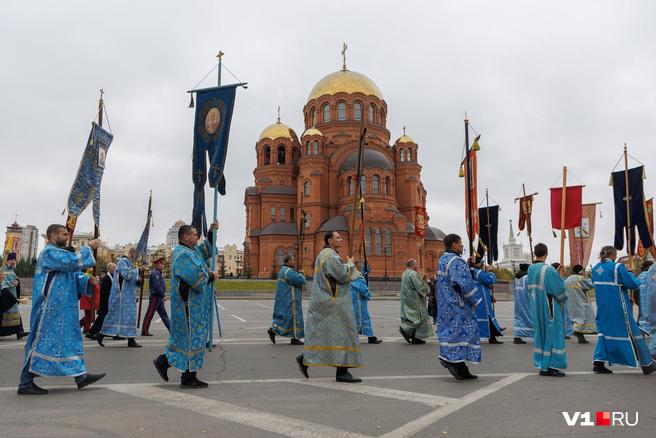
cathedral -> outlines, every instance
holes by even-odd
[[[409,257],[419,261],[420,270],[431,277],[435,275],[438,258],[444,250],[442,230],[429,226],[425,208],[427,193],[421,181],[421,166],[419,162],[419,145],[405,132],[390,145],[390,133],[386,125],[388,108],[382,92],[374,82],[363,74],[348,70],[344,62],[343,68],[322,78],[311,90],[303,110],[305,128],[300,137],[279,119],[262,131],[255,145],[257,165],[254,171],[255,184],[245,189],[246,231],[244,246],[244,268],[246,273],[255,278],[271,278],[277,274],[287,253],[296,255],[306,276],[312,276],[315,258],[324,246],[323,236],[326,231],[338,231],[345,241],[340,253],[344,256],[349,255],[355,189],[361,124],[364,117],[367,130],[363,172],[360,182],[364,198],[364,234],[360,217],[360,206],[356,210],[354,257],[362,261],[365,248],[370,270],[369,278],[399,278]]]

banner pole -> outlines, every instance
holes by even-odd
[[[561,234],[560,243],[560,264],[564,271],[564,249],[565,233],[566,211],[566,206],[567,196],[566,191],[567,187],[566,183],[567,179],[567,168],[565,165],[563,168],[563,181],[561,203],[561,223],[560,230]]]

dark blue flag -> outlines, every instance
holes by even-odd
[[[648,249],[653,243],[647,220],[647,212],[643,186],[644,169],[642,165],[628,170],[629,204],[629,208],[631,227],[631,241],[629,245],[631,255],[635,252],[636,232],[636,228],[643,246]],[[614,200],[615,220],[615,230],[614,247],[619,250],[623,249],[625,238],[625,234],[628,221],[626,199],[626,187],[625,170],[612,172],[612,180]]]
[[[70,191],[67,204],[68,218],[67,223],[74,222],[77,218],[92,201],[93,203],[93,212],[95,224],[99,227],[100,217],[100,188],[105,166],[105,162],[108,150],[113,138],[112,134],[106,131],[96,123],[92,123],[92,129],[82,158],[80,164],[77,175]]]
[[[483,254],[487,253],[487,262],[490,266],[493,261],[498,260],[498,225],[499,205],[494,206],[479,208],[479,221],[480,227],[479,236],[478,255],[483,258]]]
[[[136,248],[136,252],[135,259],[142,264],[147,261],[147,252],[149,235],[149,231],[151,227],[152,213],[152,191],[149,199],[147,215],[147,219],[145,227],[137,244]]]
[[[216,187],[221,194],[225,195],[225,179],[223,175],[224,171],[227,152],[229,134],[236,89],[241,84],[234,84],[225,86],[196,90],[196,111],[195,115],[192,177],[194,184],[194,195],[192,224],[196,229],[199,235],[206,235],[207,225],[205,214],[205,202],[204,189],[206,181],[209,180],[210,187]]]

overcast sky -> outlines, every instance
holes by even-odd
[[[144,224],[149,189],[153,190],[154,225],[150,243],[161,243],[174,220],[190,220],[192,201],[191,159],[193,115],[186,92],[212,68],[218,49],[225,51],[225,65],[250,87],[237,92],[226,171],[228,195],[220,199],[221,244],[244,242],[244,187],[254,184],[255,144],[261,130],[274,121],[279,104],[283,121],[302,134],[302,107],[316,81],[341,67],[340,44],[348,42],[348,68],[368,75],[381,88],[389,108],[388,125],[393,140],[401,134],[403,125],[418,143],[431,226],[464,235],[463,180],[457,177],[463,142],[463,112],[468,111],[474,129],[482,134],[478,181],[502,207],[500,238],[506,242],[510,217],[516,224],[517,206],[512,202],[526,182],[527,190],[539,192],[534,212],[534,239],[549,244],[556,258],[558,241],[550,231],[548,187],[559,181],[563,165],[569,166],[572,181],[585,183],[584,202],[603,202],[594,249],[612,242],[613,212],[609,174],[628,142],[631,154],[647,166],[646,193],[651,197],[656,189],[653,132],[656,120],[655,2],[648,1],[348,1],[238,1],[163,1],[61,2],[3,1],[0,5],[0,146],[2,154],[0,218],[8,225],[17,213],[19,224],[35,224],[43,231],[48,223],[59,222],[96,111],[99,88],[103,88],[114,141],[108,153],[102,193],[102,237],[111,244],[137,241]],[[80,217],[78,230],[92,230],[91,208]],[[214,76],[203,85],[214,85]],[[233,80],[225,73],[224,83]]]

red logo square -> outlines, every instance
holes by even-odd
[[[596,412],[596,425],[599,426],[610,426],[610,419],[611,417],[610,412]]]

